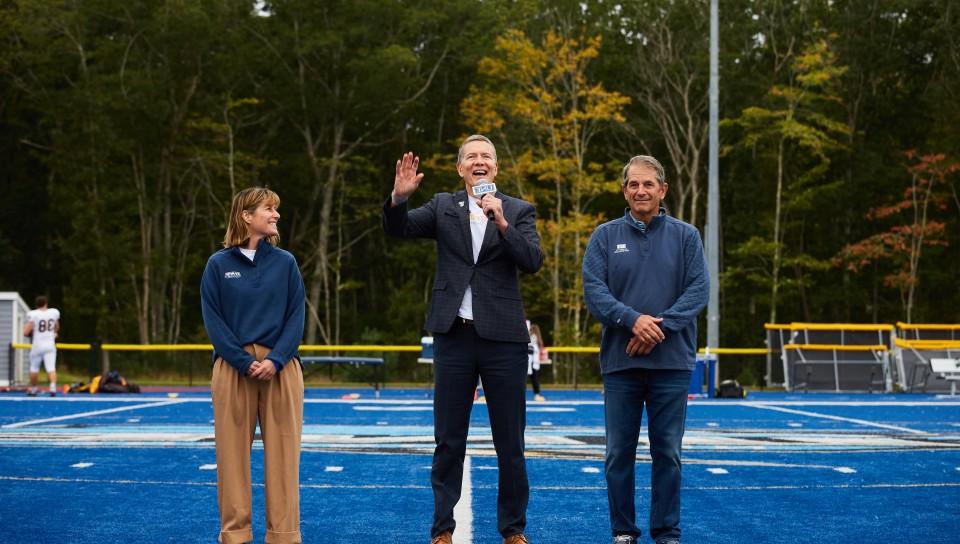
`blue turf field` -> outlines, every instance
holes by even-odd
[[[689,407],[684,449],[683,534],[686,543],[773,543],[914,541],[936,543],[960,543],[960,398],[913,395],[754,394],[746,401],[696,400]],[[215,542],[218,526],[211,404],[206,393],[181,394],[175,398],[152,394],[109,397],[28,398],[12,394],[0,394],[0,542]],[[387,390],[376,400],[369,389],[324,390],[307,393],[301,475],[301,506],[305,543],[367,542],[414,543],[427,541],[432,503],[428,474],[432,447],[432,404],[427,390]],[[548,403],[528,403],[527,451],[531,491],[527,532],[533,543],[610,542],[603,467],[603,399],[597,391],[548,391]],[[469,452],[469,499],[458,506],[458,542],[499,543],[495,518],[497,474],[485,407],[479,403],[474,411]],[[645,521],[649,502],[649,457],[638,457],[638,518]],[[254,482],[262,482],[262,455],[257,442],[253,456]],[[263,488],[257,483],[254,509],[262,516]],[[263,518],[255,518],[255,535],[262,542]],[[342,400],[344,393],[360,393],[357,400]]]

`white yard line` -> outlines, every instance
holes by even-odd
[[[19,428],[27,426],[53,422],[87,417],[119,412],[148,408],[165,406],[182,403],[182,400],[172,400],[170,401],[154,402],[129,406],[125,406],[85,412],[49,418],[30,420],[4,425],[0,428],[9,429]]]
[[[787,485],[703,486],[683,487],[687,490],[712,491],[750,491],[783,490],[837,489],[907,489],[930,488],[960,488],[960,482],[942,482],[888,483],[881,482],[872,484]],[[188,481],[80,478],[9,476],[0,476],[0,482],[35,482],[77,484],[140,485],[185,486],[202,487],[216,487],[216,481]],[[430,486],[418,485],[381,485],[371,484],[353,485],[301,484],[301,488],[355,490],[386,489],[404,489],[429,490]],[[605,491],[607,486],[531,486],[531,490],[570,491]],[[455,543],[460,542],[457,536],[463,536],[463,530],[472,528],[462,527],[462,522],[458,520],[454,539]],[[251,486],[260,488],[264,487],[264,483],[254,482]]]
[[[740,401],[730,400],[719,401],[713,400],[692,400],[687,403],[691,405],[717,407],[740,406],[837,406],[880,407],[886,406],[907,407],[956,407],[960,406],[960,400],[954,401],[945,400],[939,401],[856,401],[756,400],[744,400]],[[131,403],[144,402],[146,397],[121,397],[89,395],[69,396],[59,396],[55,398],[26,397],[27,396],[0,396],[0,402],[122,402]],[[405,406],[418,405],[433,405],[433,399],[386,399],[364,398],[347,400],[341,399],[308,398],[303,401],[307,404],[393,405]],[[603,406],[603,400],[585,401],[552,401],[538,402],[536,406]],[[212,399],[208,396],[186,397],[180,396],[176,401],[188,403],[210,403]],[[165,397],[152,397],[159,400]]]
[[[462,488],[460,499],[454,509],[454,518],[456,522],[456,529],[453,534],[453,544],[472,544],[472,523],[473,519],[472,506],[471,458],[468,454],[464,459],[463,471]]]
[[[786,408],[778,406],[763,404],[744,404],[756,408],[792,414],[831,420],[839,421],[880,428],[915,434],[929,434],[924,431],[916,430],[904,427],[879,423],[861,419],[844,417]]]

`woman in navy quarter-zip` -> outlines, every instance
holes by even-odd
[[[298,264],[291,253],[277,247],[280,197],[272,191],[264,188],[247,188],[234,196],[222,249],[213,254],[207,262],[201,285],[201,302],[205,327],[214,347],[214,365],[211,385],[214,410],[219,509],[221,520],[220,541],[225,544],[252,542],[252,493],[250,457],[255,427],[259,423],[264,449],[264,469],[266,508],[266,542],[284,544],[301,542],[299,503],[299,463],[303,414],[303,375],[297,352],[304,328],[304,287]]]

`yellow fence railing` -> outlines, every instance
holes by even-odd
[[[791,350],[831,351],[887,351],[888,347],[882,344],[870,345],[857,345],[835,344],[785,344],[782,349]]]
[[[57,349],[64,350],[75,350],[84,351],[92,349],[92,345],[88,343],[56,343]],[[31,344],[27,343],[12,343],[11,346],[15,349],[31,349]]]
[[[768,348],[700,348],[698,351],[699,354],[734,355],[765,355],[769,353]]]
[[[775,329],[821,331],[892,331],[895,327],[891,324],[872,324],[840,323],[814,323],[794,322],[789,324],[776,324],[766,323],[764,326],[766,330]]]
[[[914,324],[902,322],[897,322],[897,328],[905,330],[916,330],[939,331],[947,331],[960,330],[960,324]]]
[[[894,341],[897,347],[906,348],[933,350],[960,349],[960,340],[941,340],[937,339],[917,340],[912,340],[896,338]]]

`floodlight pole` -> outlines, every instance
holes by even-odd
[[[719,45],[718,0],[710,0],[710,65],[709,88],[709,147],[708,170],[708,204],[706,229],[706,245],[708,268],[710,278],[707,323],[707,349],[713,350],[719,347],[719,210],[718,123],[719,95]],[[717,364],[716,375],[711,378],[718,381],[719,369]]]

